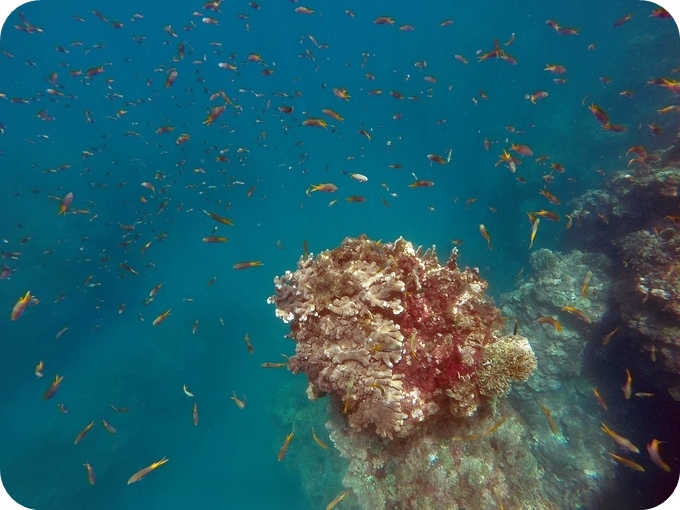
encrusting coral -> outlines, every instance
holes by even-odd
[[[488,286],[475,269],[460,270],[456,265],[457,252],[455,248],[445,265],[439,265],[434,247],[423,252],[401,238],[392,243],[381,243],[361,237],[345,239],[340,247],[313,256],[301,257],[297,270],[275,278],[276,293],[267,301],[276,305],[276,315],[291,325],[291,336],[296,342],[296,352],[289,360],[290,371],[307,373],[309,382],[308,395],[311,399],[328,393],[353,429],[375,428],[377,434],[388,438],[409,436],[422,423],[436,415],[472,416],[484,401],[505,395],[512,380],[526,380],[536,367],[535,356],[526,338],[517,335],[501,336],[503,321],[499,311],[484,293]]]

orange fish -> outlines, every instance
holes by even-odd
[[[164,458],[159,461],[153,463],[149,466],[139,471],[130,477],[127,483],[129,486],[129,484],[137,482],[149,473],[167,462],[170,459]]]
[[[295,12],[298,13],[308,15],[314,13],[314,10],[304,6],[300,6],[296,8],[295,7]]]
[[[370,141],[371,139],[371,134],[367,131],[364,129],[360,129],[357,133],[364,136]]]
[[[325,120],[317,118],[310,117],[305,120],[302,123],[303,126],[321,127],[326,128],[327,124]]]
[[[57,373],[54,380],[51,385],[45,392],[43,397],[45,401],[51,398],[52,398],[59,388],[60,385],[62,380],[63,380],[63,376],[59,376]]]
[[[74,444],[78,444],[87,434],[92,428],[95,422],[94,423],[94,420],[88,424],[77,436],[74,441]]]
[[[345,119],[340,115],[338,113],[331,109],[322,109],[322,113],[332,118],[341,122],[343,122]]]
[[[74,196],[72,192],[69,192],[61,199],[58,214],[63,214],[65,215],[69,208],[73,200]]]
[[[227,242],[228,238],[224,236],[207,236],[202,239],[203,242],[208,243],[218,243]]]
[[[490,235],[487,230],[485,226],[486,225],[480,224],[479,226],[479,230],[482,236],[487,242],[487,243],[489,250],[493,250],[492,241],[491,243]]]
[[[530,250],[533,246],[533,245],[537,232],[540,222],[540,218],[534,216],[530,214],[529,215],[532,227],[530,237],[530,243],[529,248]]]
[[[17,320],[24,312],[30,301],[32,297],[29,290],[25,295],[16,302],[11,312],[11,317],[10,315],[12,321]]]
[[[544,324],[548,324],[554,327],[558,332],[562,332],[562,327],[558,320],[552,317],[548,316],[542,316],[538,318],[535,320],[539,323]]]
[[[244,409],[246,405],[246,398],[244,394],[244,400],[239,399],[236,395],[234,390],[232,397],[229,398],[241,409]]]
[[[627,130],[626,126],[618,124],[606,123],[608,124],[602,125],[603,129],[610,131],[617,132],[626,132]]]
[[[366,201],[365,197],[364,197],[360,195],[351,195],[353,196],[346,197],[345,200],[350,203],[362,203]]]
[[[208,115],[204,121],[203,124],[207,125],[211,125],[225,110],[226,106],[222,105],[220,106],[212,107]]]
[[[428,154],[427,157],[429,160],[435,162],[439,164],[446,164],[447,162],[448,161],[441,156],[436,154]]]
[[[544,70],[552,72],[556,74],[562,74],[566,73],[566,69],[564,66],[560,65],[547,64],[545,69]]]
[[[375,18],[373,22],[374,24],[381,25],[390,24],[388,25],[393,25],[395,22],[393,18],[388,16],[380,16],[376,18]]]
[[[644,472],[645,470],[641,465],[631,460],[612,453],[608,453],[613,459],[620,463],[637,471]]]
[[[549,409],[542,404],[539,403],[539,405],[542,410],[548,419],[549,425],[553,434],[557,435],[559,432],[559,430]]]
[[[225,225],[232,226],[234,226],[233,220],[225,218],[213,212],[209,212],[204,210],[202,211],[216,221]]]
[[[539,193],[555,205],[560,205],[560,200],[546,189],[543,189],[539,191]]]
[[[155,190],[154,185],[148,182],[142,182],[141,185],[142,186],[150,190],[154,193],[155,193]]]
[[[639,449],[626,438],[619,435],[608,427],[605,423],[601,423],[601,430],[611,437],[618,445],[624,448],[633,453],[639,453]]]
[[[337,88],[333,88],[332,90],[334,95],[340,99],[348,101],[351,97],[348,92],[346,88],[339,89]]]
[[[434,185],[434,181],[424,180],[418,180],[407,186],[411,188],[426,187],[430,187]]]
[[[662,459],[658,448],[660,444],[664,443],[666,441],[660,441],[656,439],[652,439],[652,440],[647,446],[647,451],[651,460],[658,466],[663,470],[667,472],[671,472],[670,466],[666,463]]]
[[[516,172],[516,165],[521,162],[514,158],[503,148],[503,154],[499,158],[499,159],[494,166],[497,166],[506,161],[508,167],[512,173]]]
[[[530,100],[533,104],[537,104],[537,100],[538,101],[546,97],[548,97],[548,92],[542,91],[539,90],[531,94],[527,94],[525,95],[525,99]]]
[[[622,25],[630,20],[633,16],[633,14],[632,13],[628,13],[628,14],[617,20],[613,25],[615,27],[621,26]]]
[[[591,271],[587,271],[585,275],[583,283],[581,289],[581,296],[583,297],[587,297],[587,293],[589,284],[592,276],[592,272]]]
[[[616,328],[603,337],[602,342],[603,345],[607,345],[610,341],[612,337],[616,334],[619,329],[618,325]]]
[[[320,447],[324,449],[328,449],[328,445],[326,443],[319,439],[315,433],[313,426],[312,429],[312,435],[314,440]]]
[[[168,73],[165,84],[165,88],[168,88],[173,85],[178,76],[178,72],[173,69],[168,72]]]
[[[625,369],[627,375],[625,384],[621,387],[622,390],[624,394],[625,399],[630,399],[632,391],[632,377],[630,372],[628,368]]]
[[[278,454],[278,461],[282,461],[284,458],[287,452],[290,443],[293,438],[295,433],[294,434],[294,431],[287,436]]]
[[[161,323],[170,315],[171,311],[171,309],[167,310],[156,317],[153,322],[153,326],[156,326]]]
[[[38,377],[43,377],[44,362],[41,360],[35,368],[35,375]]]
[[[608,409],[607,405],[604,400],[599,393],[596,387],[593,388],[593,393],[596,399],[599,404],[604,410]]]
[[[559,216],[555,213],[550,211],[544,210],[541,210],[531,213],[537,216],[543,217],[552,221],[559,221]]]
[[[321,183],[323,184],[311,185],[310,187],[306,192],[308,196],[312,192],[318,191],[325,192],[337,192],[337,186],[331,183]]]
[[[556,163],[552,162],[550,166],[551,168],[559,173],[564,173],[565,171],[565,169],[563,165],[559,163]]]
[[[510,149],[514,151],[523,156],[531,156],[533,155],[533,151],[531,149],[528,145],[516,144],[512,143]]]
[[[586,313],[579,309],[575,307],[567,305],[561,306],[561,310],[566,311],[574,315],[584,322],[591,323],[592,321]]]
[[[352,488],[346,490],[339,495],[333,500],[325,507],[325,510],[331,510],[341,502],[348,494],[352,492]]]
[[[234,263],[233,269],[237,270],[241,270],[245,269],[264,265],[262,261],[247,261],[243,262],[239,262],[235,264]]]

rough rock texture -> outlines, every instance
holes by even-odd
[[[586,254],[576,249],[566,255],[541,248],[530,255],[531,272],[515,291],[502,296],[502,311],[506,316],[517,318],[521,333],[541,340],[534,346],[539,362],[537,371],[528,383],[535,390],[559,389],[563,382],[581,375],[584,351],[591,332],[607,311],[607,302],[610,298],[609,272],[612,264],[607,257],[601,254]],[[585,322],[577,316],[562,309],[563,306],[574,306],[587,315],[591,322]],[[547,323],[539,323],[539,318],[549,318],[557,320],[561,330]],[[583,292],[583,285],[589,271],[590,275],[587,290]]]
[[[561,508],[599,508],[596,497],[612,478],[613,467],[603,452],[610,446],[607,437],[591,432],[598,429],[600,421],[608,419],[593,397],[593,385],[583,374],[584,361],[593,342],[600,344],[599,329],[607,313],[612,294],[610,282],[611,262],[605,255],[574,250],[566,254],[542,249],[532,253],[530,257],[531,271],[515,290],[502,296],[501,308],[505,316],[518,318],[518,333],[531,337],[538,362],[536,371],[525,384],[516,385],[508,400],[524,419],[532,434],[523,445],[549,475],[542,482],[543,492]],[[566,305],[576,307],[587,315],[589,323],[561,308]],[[553,433],[542,405],[550,412],[556,429]],[[559,323],[559,329],[549,323],[536,321],[549,316]],[[590,272],[588,284],[584,292],[584,282]]]
[[[573,244],[603,251],[614,259],[617,270],[612,274],[618,307],[613,313],[621,318],[627,328],[621,330],[635,349],[645,353],[641,368],[666,381],[666,386],[671,388],[680,384],[680,136],[675,144],[656,155],[647,154],[643,148],[637,148],[628,170],[614,173],[605,181],[602,191],[592,191],[573,201],[574,228],[570,232]]]
[[[455,249],[444,267],[439,264],[434,249],[423,252],[401,238],[393,243],[375,242],[363,237],[345,239],[339,248],[299,260],[298,269],[275,279],[276,294],[268,300],[277,306],[276,315],[291,324],[291,336],[296,342],[296,354],[289,359],[289,367],[294,373],[305,372],[309,378],[309,398],[329,394],[352,428],[359,430],[369,427],[383,437],[406,437],[428,419],[444,414],[448,416],[472,416],[484,401],[506,394],[512,380],[526,380],[535,368],[535,357],[525,337],[502,337],[500,330],[503,324],[498,310],[484,293],[488,286],[474,269],[458,270]]]

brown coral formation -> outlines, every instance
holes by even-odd
[[[457,268],[455,249],[444,266],[439,264],[434,248],[423,252],[401,238],[392,243],[379,243],[362,237],[346,238],[338,248],[298,260],[298,269],[275,279],[276,294],[267,300],[277,306],[276,315],[291,324],[291,336],[296,342],[296,354],[289,359],[289,367],[294,373],[305,372],[309,378],[309,398],[329,394],[352,428],[359,430],[369,427],[387,438],[408,436],[423,422],[437,415],[472,416],[484,401],[506,393],[512,380],[526,380],[535,367],[535,357],[525,337],[502,337],[499,331],[503,323],[498,310],[484,293],[487,286],[476,270]]]

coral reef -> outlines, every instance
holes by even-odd
[[[524,509],[567,508],[559,498],[552,507],[543,489],[545,473],[533,455],[526,449],[529,433],[521,418],[506,402],[500,402],[496,412],[506,419],[493,434],[483,435],[494,423],[487,413],[473,421],[462,419],[430,421],[413,433],[409,438],[384,441],[372,434],[358,434],[352,429],[345,426],[342,415],[333,412],[327,426],[333,443],[342,456],[348,458],[349,466],[343,480],[344,485],[352,488],[360,508],[375,510],[462,509],[496,510],[501,507]]]
[[[542,484],[543,494],[560,508],[595,507],[594,500],[613,473],[612,465],[602,453],[608,446],[606,438],[591,432],[598,429],[601,410],[593,397],[593,385],[583,374],[584,361],[590,343],[601,340],[598,333],[607,313],[613,290],[609,280],[613,264],[606,255],[575,250],[565,254],[542,249],[532,253],[530,257],[531,270],[514,291],[503,295],[500,302],[503,314],[517,319],[519,333],[530,337],[538,360],[537,369],[527,382],[515,386],[508,400],[521,415],[532,432],[524,447],[528,449],[545,471],[554,475],[544,479]],[[589,323],[562,309],[563,306],[575,306],[589,317]],[[555,423],[554,432],[540,404],[549,410]],[[560,329],[540,319],[547,317],[557,320]],[[531,494],[526,493],[525,498],[534,499]]]
[[[276,293],[267,300],[277,306],[276,315],[291,325],[291,336],[296,342],[296,352],[288,361],[292,373],[305,372],[309,381],[308,395],[312,398],[328,394],[354,430],[370,428],[383,438],[408,437],[425,421],[441,416],[470,417],[486,402],[506,393],[512,380],[526,380],[535,368],[535,357],[525,337],[503,337],[500,331],[503,321],[498,310],[484,293],[488,286],[474,269],[459,270],[456,263],[457,253],[455,248],[445,265],[439,265],[434,248],[422,252],[400,237],[393,243],[374,242],[363,236],[357,238],[346,238],[339,248],[299,259],[297,271],[275,278]]]
[[[634,350],[646,354],[640,357],[640,368],[662,380],[667,388],[679,387],[680,381],[680,215],[680,135],[672,146],[655,154],[647,154],[644,148],[635,148],[636,152],[645,155],[632,158],[628,169],[608,176],[601,191],[592,191],[572,201],[574,225],[571,233],[571,243],[607,253],[615,262],[617,269],[612,276],[617,291],[615,295],[617,307],[613,312],[626,326],[621,332],[625,334]]]
[[[604,255],[597,253],[587,255],[576,249],[567,254],[541,249],[532,253],[530,257],[531,272],[515,291],[502,295],[501,310],[505,316],[514,317],[520,325],[520,332],[534,339],[532,345],[540,362],[537,371],[528,383],[534,390],[559,389],[564,381],[581,375],[583,355],[591,331],[604,317],[611,291],[609,280],[612,262]],[[562,308],[565,306],[574,306],[587,315],[591,322],[587,323]],[[537,322],[546,318],[558,320],[561,331],[548,323]],[[583,290],[585,278],[589,278],[587,289]]]

